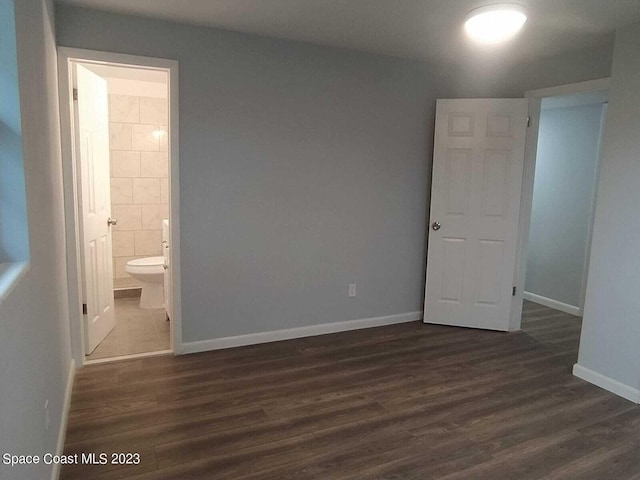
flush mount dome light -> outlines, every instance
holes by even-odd
[[[522,27],[527,19],[526,10],[523,6],[515,4],[493,4],[474,9],[467,14],[464,26],[467,33],[472,39],[478,42],[486,44],[496,44],[505,41],[515,35]]]

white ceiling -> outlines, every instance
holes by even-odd
[[[147,68],[135,68],[123,66],[119,66],[96,64],[86,64],[85,66],[95,73],[107,79],[111,78],[115,79],[166,84],[168,80],[167,73],[166,71],[158,70]]]
[[[128,67],[87,63],[83,63],[84,66],[106,80],[107,82],[108,93],[115,94],[141,96],[164,98],[168,98],[168,73],[164,71],[153,69]]]
[[[411,58],[428,58],[455,61],[471,56],[483,56],[481,48],[470,43],[462,34],[462,23],[466,13],[475,7],[496,2],[483,0],[58,0],[68,3],[111,11],[217,27],[237,31]],[[616,28],[640,21],[640,0],[516,0],[529,9],[529,19],[520,35],[509,44],[491,49],[491,55],[515,60],[556,54],[603,44],[611,40],[611,35]]]

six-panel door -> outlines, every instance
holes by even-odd
[[[501,330],[508,330],[516,249],[528,106],[527,99],[461,99],[457,100],[437,100],[435,134],[424,315],[424,322],[450,325]]]

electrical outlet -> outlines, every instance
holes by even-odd
[[[49,401],[48,398],[45,402],[44,406],[45,422],[45,428],[48,432],[50,425],[50,421],[51,423],[50,416]]]
[[[349,284],[348,296],[351,297],[355,297],[356,295],[356,285],[355,283],[353,284]]]

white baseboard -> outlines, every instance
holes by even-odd
[[[637,389],[580,365],[576,363],[573,368],[573,375],[597,386],[635,403],[640,405],[640,390]]]
[[[61,417],[56,449],[56,455],[62,455],[64,450],[64,446],[72,394],[76,369],[75,360],[71,358],[68,374],[63,407]],[[60,473],[60,464],[54,462],[51,475],[51,480],[58,480]]]
[[[571,305],[551,299],[547,297],[541,296],[530,292],[524,291],[523,294],[523,298],[530,301],[576,316],[582,316],[582,309],[579,307]]]
[[[219,338],[183,343],[181,353],[185,354],[243,346],[305,337],[388,325],[416,321],[422,319],[423,312],[419,311],[385,316],[330,323],[266,332]]]

